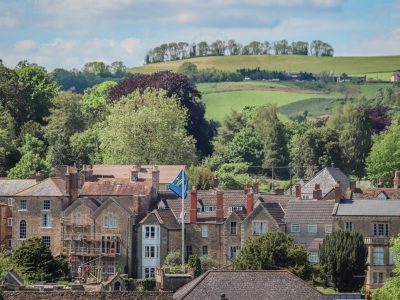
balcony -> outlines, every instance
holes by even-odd
[[[389,245],[390,243],[390,237],[368,237],[364,238],[365,245]]]

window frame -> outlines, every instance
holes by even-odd
[[[7,201],[7,205],[9,206],[13,206],[13,198],[8,198]]]
[[[255,236],[259,236],[268,232],[268,223],[265,221],[254,220],[253,222],[252,220],[252,227],[253,235]],[[258,231],[255,229],[260,229],[260,232],[256,232]],[[264,229],[263,225],[264,223],[265,227]],[[258,224],[258,226],[255,225]]]
[[[21,240],[25,240],[27,237],[27,224],[25,220],[21,220],[19,224],[19,239]]]
[[[348,221],[344,222],[344,230],[348,230],[350,231],[354,230],[354,223],[351,221]]]
[[[155,267],[144,267],[144,278],[155,278]]]
[[[155,225],[145,225],[144,230],[144,237],[145,239],[149,239],[153,240],[158,238],[159,236],[159,227]],[[154,232],[152,232],[153,230],[151,229],[154,229]]]
[[[144,257],[149,259],[153,259],[158,258],[159,255],[158,246],[154,245],[146,245],[144,249]]]
[[[387,223],[373,223],[373,235],[376,237],[388,237],[389,235],[389,224]]]
[[[25,211],[29,210],[27,208],[27,200],[25,199],[20,199],[19,204],[19,211]],[[26,203],[24,204],[24,208],[21,206],[23,206],[22,203]]]
[[[230,224],[230,235],[237,235],[237,222],[235,221],[231,221]],[[235,230],[232,230],[233,229]]]
[[[42,242],[46,247],[51,248],[51,236],[42,236]]]
[[[238,246],[230,246],[230,259],[235,259],[237,258]]]
[[[294,224],[291,224],[291,233],[299,233],[301,232],[301,228],[300,224],[296,223],[292,223]],[[298,230],[294,230],[295,225],[297,227],[298,225]]]
[[[373,284],[382,284],[383,282],[383,272],[373,272]]]
[[[41,228],[51,228],[51,218],[50,214],[46,213],[44,213],[43,215],[42,213]]]
[[[51,204],[50,200],[46,199],[44,201],[43,199],[42,207],[42,211],[50,211],[51,209]]]
[[[7,220],[7,227],[12,227],[13,225],[13,217],[8,217]]]
[[[333,231],[333,225],[331,224],[325,224],[325,233],[328,234],[332,233]],[[327,228],[331,228],[329,229],[327,231]]]
[[[384,247],[373,247],[372,250],[372,265],[377,266],[381,266],[385,265],[385,254]],[[379,252],[377,251],[378,249],[379,251]]]
[[[201,225],[201,237],[204,238],[208,238],[208,225]]]
[[[310,233],[314,234],[318,233],[318,225],[316,224],[308,224],[308,233]],[[311,231],[310,228],[312,228],[315,227],[315,231]]]
[[[203,245],[202,248],[202,255],[204,256],[208,256],[208,245]]]
[[[319,263],[319,257],[318,252],[314,251],[310,252],[308,254],[308,261],[311,263]],[[316,256],[316,260],[315,258]],[[315,259],[312,259],[313,258]]]

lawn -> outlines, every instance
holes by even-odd
[[[334,294],[338,293],[335,289],[331,288],[319,287],[315,287],[316,289],[322,293],[327,294]]]
[[[391,72],[400,69],[400,56],[383,56],[341,57],[337,56],[331,57],[321,57],[290,55],[247,55],[245,56],[214,56],[193,58],[178,61],[150,64],[129,69],[130,71],[140,73],[150,73],[163,70],[169,70],[176,71],[179,66],[185,62],[191,62],[197,65],[199,69],[209,68],[213,67],[217,69],[232,71],[243,68],[258,68],[269,70],[277,70],[295,72],[309,72],[318,73],[322,71],[334,71],[336,75],[344,72],[348,74],[367,75],[369,78],[389,80]]]

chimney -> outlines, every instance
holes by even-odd
[[[66,192],[69,194],[69,204],[73,203],[78,197],[79,195],[79,174],[76,172],[77,171],[69,166],[67,166],[65,177]]]
[[[138,180],[139,170],[135,164],[131,170],[131,182],[137,182]]]
[[[339,179],[337,182],[336,180],[335,191],[335,201],[338,202],[340,201],[341,197],[341,185]]]
[[[252,213],[254,206],[254,194],[252,192],[248,192],[250,193],[247,193],[246,198],[246,207],[247,215],[250,215]]]
[[[154,196],[157,197],[159,190],[160,170],[159,172],[158,166],[154,165],[152,171],[152,185]]]
[[[194,187],[191,192],[191,197],[190,214],[190,223],[192,224],[197,222],[197,205],[198,201],[197,196],[197,191]]]
[[[315,184],[315,189],[313,191],[313,199],[322,200],[322,190],[320,188],[320,184]]]
[[[35,178],[34,178],[36,181],[37,182],[43,181],[45,177],[44,174],[39,171],[35,173]]]
[[[357,181],[350,181],[350,186],[349,187],[351,192],[354,192],[356,189],[356,185],[357,187],[356,182]]]
[[[87,165],[85,163],[82,167],[82,171],[81,172],[83,175],[83,180],[84,182],[88,181],[92,181],[93,177],[93,170],[91,165]]]
[[[301,198],[301,185],[299,184],[295,184],[295,194],[296,198],[302,199]]]
[[[253,188],[253,192],[254,194],[258,194],[259,192],[259,184],[257,176],[254,177]]]
[[[222,190],[218,190],[216,194],[217,200],[216,217],[216,221],[219,222],[223,222],[224,220],[224,201],[223,199],[224,193]]]
[[[393,181],[394,185],[393,183],[393,187],[395,190],[399,189],[399,171],[395,171],[395,176]]]

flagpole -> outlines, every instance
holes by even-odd
[[[185,272],[185,268],[184,264],[185,260],[184,255],[185,255],[184,248],[184,239],[185,235],[184,228],[184,208],[185,190],[185,175],[184,177],[185,171],[185,166],[183,166],[182,175],[182,193],[181,200],[182,204],[181,206],[182,212],[181,216],[182,230],[182,252],[181,256],[182,268],[182,272]]]

